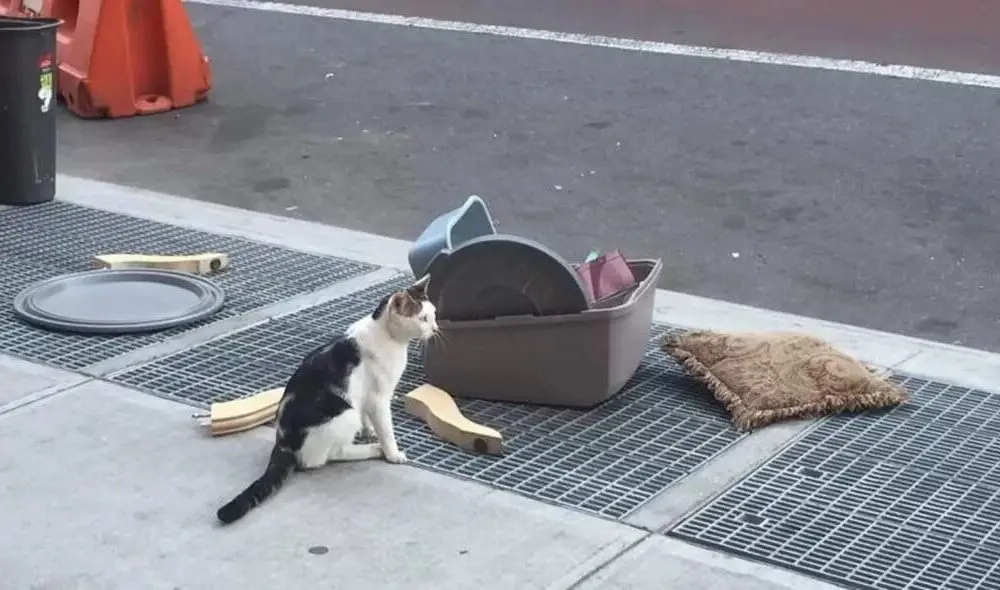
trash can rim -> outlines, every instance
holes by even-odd
[[[48,29],[62,24],[64,20],[56,18],[34,18],[18,17],[0,16],[0,34],[7,32],[24,32]],[[8,27],[4,25],[17,25]]]

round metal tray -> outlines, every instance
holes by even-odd
[[[520,315],[565,315],[579,313],[589,308],[589,303],[583,283],[575,270],[553,251],[536,241],[512,235],[497,234],[478,237],[459,245],[456,249],[439,253],[430,264],[428,295],[438,308],[438,318],[456,321],[478,320]]]
[[[116,269],[84,271],[56,277],[37,283],[18,294],[13,303],[15,313],[25,321],[46,328],[62,331],[87,333],[114,334],[156,331],[195,322],[214,314],[223,306],[225,297],[223,290],[211,281],[190,273],[158,269]]]

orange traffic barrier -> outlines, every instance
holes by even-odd
[[[0,15],[5,1],[9,12],[30,17],[34,15],[62,19],[57,36],[57,60],[59,64],[58,92],[72,112],[84,118],[110,117],[114,118],[156,113],[190,106],[206,99],[212,87],[211,63],[204,54],[181,0],[0,0]]]

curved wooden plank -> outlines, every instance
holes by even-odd
[[[285,388],[274,388],[247,397],[225,402],[213,403],[208,414],[196,414],[192,416],[202,425],[209,427],[213,436],[217,436],[249,430],[266,423],[274,419]]]
[[[230,260],[228,254],[211,252],[191,255],[153,255],[131,254],[110,254],[98,255],[94,257],[97,267],[114,269],[133,268],[157,268],[187,272],[200,275],[205,275],[228,268]]]
[[[434,433],[443,439],[470,451],[499,455],[503,453],[501,434],[496,430],[473,422],[461,414],[453,399],[447,392],[429,384],[424,384],[404,396],[405,407],[407,412],[423,420]]]

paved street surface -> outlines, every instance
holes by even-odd
[[[830,71],[665,55],[190,4],[189,9],[215,68],[215,87],[210,104],[170,114],[124,121],[81,121],[64,114],[60,122],[60,171],[410,239],[433,217],[475,193],[487,199],[503,230],[541,240],[575,260],[593,248],[622,248],[628,255],[664,257],[663,288],[1000,352],[1000,308],[996,304],[1000,215],[1000,90]],[[343,2],[332,7],[394,11],[402,14],[689,43],[856,58],[989,73],[1000,70],[997,3],[967,1],[864,9],[861,2],[813,3],[808,11],[785,3],[688,2],[646,3],[567,3],[431,2],[417,6],[397,0]]]

